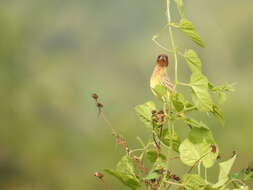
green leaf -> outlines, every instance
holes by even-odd
[[[166,145],[169,147],[173,146],[172,147],[172,149],[177,152],[179,152],[179,147],[181,143],[180,137],[179,137],[174,130],[173,134],[172,135],[170,130],[169,132],[166,128],[166,130],[164,130],[162,136],[161,141]]]
[[[139,180],[136,176],[134,172],[134,169],[132,161],[129,157],[128,155],[125,155],[119,162],[116,167],[116,170],[106,169],[104,171],[111,175],[115,177],[119,180],[125,185],[129,187],[134,190],[138,189],[141,185]]]
[[[173,93],[172,98],[172,102],[175,108],[178,112],[182,111],[184,108],[184,104],[182,95],[178,93]]]
[[[183,111],[184,109],[190,107],[194,105],[190,104],[190,102],[186,100],[182,94],[175,92],[173,94],[172,92],[171,99],[173,104],[176,110],[179,112]]]
[[[204,128],[208,129],[208,128],[203,122],[199,122],[191,118],[184,118],[184,120],[183,121],[188,125],[192,127],[200,128]]]
[[[204,179],[202,179],[199,175],[195,174],[185,174],[183,177],[183,184],[186,190],[204,190],[207,185]]]
[[[253,178],[253,171],[248,171],[250,172],[246,172],[244,177],[243,180],[246,181]]]
[[[173,0],[176,2],[178,11],[181,17],[181,18],[185,17],[184,8],[184,1],[182,0]]]
[[[189,166],[192,166],[199,160],[201,156],[198,151],[194,145],[189,139],[185,139],[181,144],[179,148],[180,156],[181,161],[185,164]]]
[[[231,179],[240,179],[243,174],[243,170],[238,172],[237,172],[231,175]]]
[[[135,110],[137,114],[140,119],[147,127],[151,128],[153,127],[152,120],[152,111],[155,110],[156,110],[156,106],[155,106],[154,102],[150,101],[148,102],[147,102],[141,105],[137,105],[135,108]]]
[[[202,64],[200,59],[195,51],[190,49],[191,50],[186,51],[184,55],[186,61],[189,67],[192,72],[190,85],[193,91],[193,93],[192,98],[195,105],[199,111],[207,112],[212,111],[213,107],[212,99],[210,94],[209,93],[209,83],[207,77],[203,75],[201,70]]]
[[[156,85],[154,89],[153,89],[159,98],[162,99],[168,95],[167,92],[168,92],[166,87],[162,85]]]
[[[214,164],[218,155],[218,150],[217,145],[214,140],[211,131],[206,128],[203,127],[199,128],[192,128],[191,132],[189,134],[188,138],[184,140],[181,144],[179,148],[180,156],[181,161],[185,164],[189,166],[193,166],[197,164],[197,162],[201,161],[203,163],[204,167],[209,168]],[[210,151],[213,149],[211,149],[212,145],[216,147],[216,151],[214,152]]]
[[[130,175],[134,175],[133,176],[135,175],[134,171],[134,167],[132,161],[128,155],[124,155],[126,156],[123,156],[121,160],[118,163],[116,167],[116,170],[121,172],[126,173]]]
[[[152,162],[153,164],[159,157],[163,160],[166,160],[166,156],[164,154],[160,153],[158,157],[158,155],[156,150],[150,150],[147,152],[147,156],[148,160]]]
[[[125,185],[134,190],[136,190],[141,186],[139,180],[135,177],[121,172],[115,171],[117,170],[105,169],[104,171],[111,175],[115,177],[119,180]]]
[[[184,55],[184,57],[189,67],[192,72],[192,73],[197,72],[201,72],[201,70],[202,64],[200,59],[196,52],[194,50],[190,49],[191,50],[187,50]]]
[[[180,21],[179,26],[180,30],[186,34],[188,36],[197,44],[202,47],[205,47],[204,44],[201,39],[199,33],[197,33],[194,26],[191,21],[187,20],[186,18],[182,18]]]
[[[224,92],[217,92],[216,95],[217,93],[218,100],[218,104],[222,104],[226,101],[227,97],[227,94]]]
[[[226,161],[219,163],[220,171],[218,179],[218,182],[212,186],[215,188],[217,188],[223,186],[229,179],[229,174],[232,167],[234,163],[237,156],[238,155],[234,155],[232,158]]]
[[[199,111],[208,112],[208,111],[212,111],[213,107],[213,105],[211,97],[208,91],[208,80],[203,74],[198,72],[194,72],[191,76],[191,82],[190,84],[194,93],[193,94],[193,100],[195,104]]]

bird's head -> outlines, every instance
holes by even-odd
[[[157,60],[157,65],[161,66],[162,67],[167,67],[169,63],[168,60],[168,56],[164,54],[160,54],[162,55],[158,55]]]

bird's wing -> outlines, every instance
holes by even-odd
[[[172,91],[173,89],[173,85],[170,80],[168,76],[169,75],[163,75],[161,78],[161,84],[166,87],[169,91]]]

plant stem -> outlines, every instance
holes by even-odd
[[[169,131],[170,137],[170,147],[173,151],[173,144],[174,130],[174,123],[173,122],[175,121],[170,120],[170,124],[171,122],[170,127],[170,133]]]
[[[172,53],[175,52],[168,49],[164,46],[159,43],[156,39],[153,39],[153,42],[157,45],[162,49],[163,49],[169,53]]]
[[[206,166],[204,172],[205,170],[205,181],[208,182],[207,175],[207,169]]]
[[[169,181],[166,182],[169,184],[179,186],[185,186],[182,184]]]
[[[199,162],[198,165],[198,175],[201,176],[201,162]]]
[[[167,15],[169,30],[169,36],[171,43],[172,49],[174,54],[175,68],[175,80],[174,85],[175,85],[174,87],[175,89],[178,82],[178,73],[177,75],[178,69],[178,62],[176,48],[174,39],[172,30],[172,26],[170,25],[171,21],[170,6],[170,0],[167,0]]]

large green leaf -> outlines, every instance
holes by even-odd
[[[152,123],[152,111],[155,110],[156,110],[156,106],[155,106],[154,102],[150,101],[148,102],[147,102],[141,105],[137,105],[135,108],[135,110],[138,116],[143,123],[148,127],[152,128],[153,124]]]
[[[191,50],[187,50],[184,55],[184,57],[189,67],[192,72],[192,73],[197,72],[201,72],[201,70],[202,64],[200,59],[196,52],[194,50],[190,49]]]
[[[105,169],[104,171],[111,175],[115,177],[119,180],[125,185],[129,187],[134,190],[138,189],[141,185],[139,180],[136,176],[134,170],[133,164],[131,159],[130,159],[128,155],[125,155],[118,163],[116,167],[116,170],[109,169]]]
[[[220,171],[218,179],[218,182],[212,186],[215,188],[217,188],[223,186],[229,179],[229,174],[232,167],[236,159],[237,155],[234,155],[232,158],[226,161],[219,163]]]
[[[209,129],[202,127],[200,128],[192,128],[191,132],[189,134],[188,138],[184,140],[181,144],[179,148],[180,155],[180,159],[181,159],[183,163],[189,166],[194,166],[198,162],[202,162],[204,166],[204,167],[208,168],[212,166],[215,162],[217,158],[218,154],[218,149],[211,132]],[[217,147],[215,152],[211,151],[213,146]]]
[[[202,179],[199,175],[195,174],[185,174],[183,177],[183,184],[186,190],[204,190],[207,185],[204,179]]]
[[[198,32],[196,32],[195,28],[191,21],[190,21],[185,18],[181,18],[179,25],[180,30],[186,34],[188,36],[197,44],[202,47],[205,47],[203,42],[202,41]]]
[[[213,105],[211,97],[208,90],[208,80],[202,73],[198,72],[194,72],[191,76],[191,82],[190,84],[192,88],[193,92],[193,100],[199,111],[207,112],[212,111],[213,107]]]

